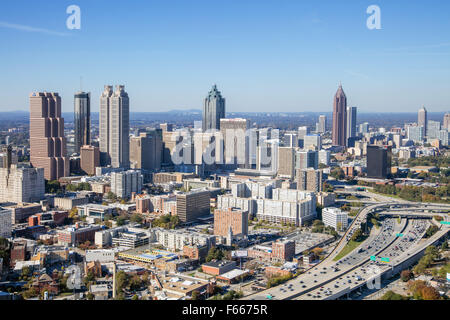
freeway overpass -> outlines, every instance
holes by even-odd
[[[360,261],[353,266],[347,267],[343,267],[339,272],[335,273],[333,269],[336,263],[333,260],[346,245],[352,233],[360,226],[361,222],[365,220],[369,212],[376,213],[386,213],[392,210],[397,210],[393,215],[399,215],[399,212],[414,209],[414,211],[422,211],[431,210],[445,211],[450,209],[450,205],[411,203],[394,203],[390,202],[372,205],[362,208],[351,224],[347,231],[333,251],[321,262],[317,265],[311,268],[301,275],[280,286],[272,288],[244,297],[245,300],[257,300],[274,299],[286,299],[305,298],[305,294],[350,273],[367,262],[368,258],[364,261]],[[391,272],[397,271],[397,269],[403,267],[407,264],[415,263],[425,249],[423,249],[433,243],[429,241],[437,241],[442,237],[448,233],[447,226],[442,226],[441,230],[433,237],[428,240],[423,248],[416,253],[404,257],[398,263],[398,267],[394,266]],[[388,249],[392,242],[388,239],[383,243],[383,250]],[[353,291],[355,285],[356,289],[366,282],[362,282],[348,287],[348,290]],[[449,218],[447,213],[439,213],[447,222]],[[340,289],[342,294],[346,294],[346,289]],[[340,293],[333,293],[332,297],[335,298]],[[317,277],[319,272],[326,275]],[[388,270],[384,270],[382,274],[388,274]],[[428,218],[434,214],[429,213],[426,217]],[[409,219],[409,215],[405,218]],[[326,272],[320,270],[327,270]]]

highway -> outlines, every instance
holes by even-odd
[[[431,222],[430,218],[434,215],[440,215],[448,222],[449,216],[445,213],[439,214],[438,211],[448,212],[450,206],[437,204],[425,204],[405,202],[390,202],[372,205],[362,208],[336,247],[324,260],[304,273],[282,285],[253,294],[243,298],[245,300],[252,300],[319,299],[336,299],[361,286],[366,285],[367,281],[376,276],[376,273],[382,273],[414,255],[417,250],[425,247],[448,232],[448,226],[441,225],[438,233],[430,239],[420,240]],[[354,231],[360,227],[361,222],[365,220],[368,212],[387,214],[394,210],[394,217],[386,216],[380,229],[373,228],[369,237],[357,248],[338,261],[332,261],[341,251],[345,247]],[[390,260],[389,264],[382,262],[374,262],[370,261],[370,256],[384,257]],[[411,219],[407,217],[423,216],[427,210],[433,210],[437,212],[426,214],[428,219]],[[398,223],[397,218],[400,212],[409,214]],[[396,237],[401,232],[405,237]]]

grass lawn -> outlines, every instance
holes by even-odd
[[[333,260],[333,261],[337,261],[339,260],[351,252],[357,247],[363,243],[365,239],[363,239],[363,240],[359,242],[351,240]]]

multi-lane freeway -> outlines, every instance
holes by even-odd
[[[437,240],[448,232],[450,228],[444,225],[440,225],[440,230],[432,237],[428,239],[422,239],[426,230],[431,223],[437,223],[431,220],[434,215],[440,215],[446,221],[450,220],[448,213],[450,206],[446,205],[427,204],[400,202],[386,202],[368,206],[362,209],[353,221],[346,233],[333,251],[321,262],[304,273],[282,285],[259,292],[243,298],[248,300],[320,299],[337,299],[358,288],[365,285],[373,279],[378,277],[413,257],[429,245]],[[347,244],[352,235],[366,219],[369,212],[385,215],[380,228],[373,228],[368,238],[358,247],[336,262],[336,257]],[[399,223],[397,218],[399,214],[403,216]],[[422,217],[417,220],[416,216]]]

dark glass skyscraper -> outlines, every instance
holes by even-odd
[[[74,127],[75,135],[74,140],[75,152],[80,154],[80,150],[83,145],[90,145],[90,127],[91,123],[90,116],[90,98],[91,94],[84,92],[77,92],[74,96]]]
[[[346,130],[347,124],[347,99],[341,85],[340,85],[336,94],[334,98],[333,117],[332,136],[332,141],[333,145],[340,146],[346,146],[347,138],[347,128]]]
[[[220,119],[225,118],[225,98],[222,97],[220,91],[217,90],[217,86],[215,84],[212,89],[207,96],[204,101],[203,116],[202,128],[204,132],[211,129],[220,130]]]

